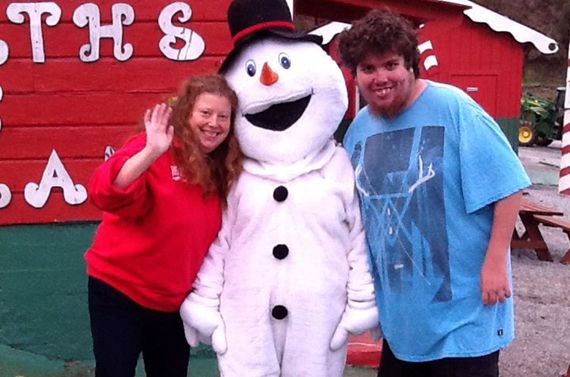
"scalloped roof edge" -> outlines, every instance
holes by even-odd
[[[493,30],[497,32],[509,32],[518,43],[530,43],[543,54],[553,54],[559,51],[558,43],[553,39],[533,29],[468,0],[439,0],[445,2],[468,6],[471,8],[465,10],[464,14],[474,22],[487,24]],[[323,37],[323,44],[329,43],[334,37],[334,36],[350,26],[348,23],[336,22],[331,22],[311,31],[310,33],[319,35]]]
[[[552,54],[558,52],[559,48],[558,43],[553,39],[529,27],[491,10],[468,0],[439,0],[445,2],[468,6],[471,8],[465,10],[464,14],[474,22],[487,24],[491,29],[497,32],[507,32],[511,34],[515,40],[521,43],[532,43],[538,50],[544,54]]]

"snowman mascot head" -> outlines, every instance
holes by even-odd
[[[220,70],[240,98],[236,121],[236,133],[245,156],[257,163],[277,169],[294,165],[301,169],[331,144],[331,139],[347,108],[347,93],[342,74],[338,66],[321,47],[322,37],[295,31],[290,12],[285,0],[234,0],[228,11],[228,21],[234,47],[221,66]]]

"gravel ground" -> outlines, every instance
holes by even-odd
[[[534,252],[527,250],[513,250],[512,255],[516,325],[516,340],[501,353],[501,377],[556,377],[565,376],[570,364],[570,265],[562,265],[558,261],[570,247],[570,242],[565,234],[558,229],[540,226],[555,262],[539,261]],[[564,211],[566,220],[570,220],[570,196],[558,194],[556,186],[535,185],[525,191],[525,197],[532,201]]]

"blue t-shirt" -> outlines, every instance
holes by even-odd
[[[513,307],[512,298],[501,304],[484,306],[481,299],[480,274],[490,235],[493,216],[493,203],[528,186],[530,182],[519,160],[494,120],[464,92],[451,86],[427,81],[428,85],[412,105],[393,119],[371,116],[367,106],[360,111],[345,136],[344,145],[352,159],[368,243],[383,334],[397,358],[408,361],[426,361],[450,357],[474,357],[489,354],[509,344],[514,338]]]

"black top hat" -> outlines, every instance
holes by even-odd
[[[229,7],[227,14],[228,23],[234,47],[228,54],[220,67],[219,72],[223,73],[244,45],[256,38],[273,35],[289,39],[294,39],[308,41],[320,44],[322,43],[322,37],[317,35],[312,35],[305,32],[297,32],[293,23],[289,8],[285,0],[233,0]]]

